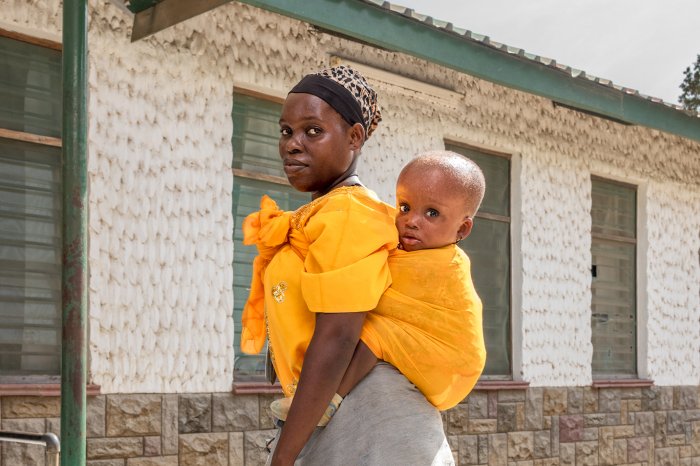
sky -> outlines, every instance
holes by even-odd
[[[588,74],[611,80],[616,84],[635,89],[644,94],[677,104],[684,70],[693,63],[700,52],[700,0],[397,0],[390,3],[401,5],[476,33],[489,36],[492,40],[523,49],[530,53],[554,59],[559,63],[583,70]]]

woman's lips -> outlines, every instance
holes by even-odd
[[[306,164],[296,160],[290,159],[286,159],[288,160],[284,160],[283,167],[284,170],[287,175],[296,173],[306,168]]]

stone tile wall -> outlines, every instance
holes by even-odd
[[[536,388],[521,390],[476,391],[462,404],[443,414],[446,432],[459,465],[479,464],[529,466],[572,465],[615,465],[700,466],[700,386],[686,387],[616,388],[595,389],[590,387]],[[208,394],[140,394],[98,396],[89,398],[87,454],[89,466],[148,466],[209,465],[252,466],[265,464],[265,441],[275,433],[268,410],[272,395],[250,395],[240,396],[224,393]],[[0,424],[3,430],[60,433],[60,400],[56,397],[12,397],[0,397]],[[0,446],[0,466],[44,465],[44,451],[42,447],[4,444]]]

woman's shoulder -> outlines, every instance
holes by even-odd
[[[350,186],[337,188],[325,195],[318,198],[296,210],[292,215],[291,221],[294,228],[300,229],[308,223],[310,219],[318,215],[342,212],[351,215],[357,214],[366,217],[388,222],[393,225],[394,219],[394,208],[380,200],[376,193],[362,186]]]

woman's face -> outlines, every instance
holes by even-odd
[[[283,106],[280,121],[279,152],[283,162],[285,173],[291,185],[296,189],[303,192],[323,192],[339,180],[343,179],[352,168],[357,153],[362,145],[364,134],[359,124],[351,126],[327,103],[314,95],[301,93],[293,93],[288,95]]]

